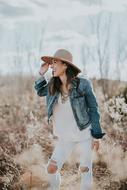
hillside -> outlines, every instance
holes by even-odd
[[[47,177],[45,171],[45,165],[53,150],[57,139],[52,134],[52,121],[48,127],[47,123],[46,106],[45,98],[37,96],[33,87],[34,83],[35,77],[30,77],[8,76],[6,77],[0,77],[0,92],[1,96],[0,101],[0,190],[18,190],[22,189],[35,190],[46,190],[48,186]],[[100,148],[98,152],[93,151],[93,171],[94,179],[93,190],[123,190],[127,189],[127,151],[126,153],[127,144],[126,140],[127,136],[126,130],[127,122],[127,103],[126,99],[127,95],[127,83],[123,82],[107,80],[99,80],[93,79],[94,89],[98,100],[101,113],[101,126],[107,133],[103,139],[102,139]],[[76,149],[64,165],[61,172],[63,177],[61,190],[79,190],[80,177],[77,172],[79,164],[78,161],[78,149]],[[103,92],[107,92],[104,97]],[[104,90],[102,87],[103,83]]]

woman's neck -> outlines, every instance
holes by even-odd
[[[71,87],[71,83],[67,84],[69,85],[66,84],[62,84],[61,87],[61,91],[64,93],[68,93]]]
[[[62,83],[62,86],[66,86],[67,82],[67,78],[66,74],[64,74],[60,76],[59,77]]]
[[[60,77],[61,83],[62,81],[61,87],[61,91],[65,93],[69,93],[68,92],[70,88],[70,83],[68,86],[67,83],[67,78],[66,74],[62,75]]]

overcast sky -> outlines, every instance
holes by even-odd
[[[122,33],[122,39],[126,38],[127,34],[127,0],[101,0],[103,1],[95,0],[0,0],[0,60],[1,58],[0,67],[0,72],[5,74],[6,73],[11,73],[20,71],[25,72],[31,72],[32,74],[36,74],[39,68],[40,62],[40,56],[45,55],[53,55],[55,51],[59,48],[65,48],[71,51],[74,57],[74,61],[83,71],[84,65],[82,57],[82,47],[87,47],[93,50],[97,47],[98,41],[96,33],[92,32],[89,24],[89,18],[96,18],[100,13],[104,13],[108,15],[112,14],[112,25],[110,26],[113,34],[112,37],[112,42],[109,47],[108,46],[110,55],[113,51],[110,50],[114,48],[115,41],[117,37],[117,28],[119,23]],[[89,63],[85,67],[87,74],[91,77],[99,77],[99,71],[97,63],[90,64],[90,60]],[[121,72],[122,80],[127,80],[125,70],[125,62],[121,68]],[[112,60],[111,70],[115,72],[115,60]],[[112,78],[112,71],[109,76]],[[99,2],[101,2],[101,6],[100,6]]]

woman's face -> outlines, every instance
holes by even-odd
[[[51,63],[50,66],[52,70],[52,75],[55,77],[59,77],[66,73],[65,71],[66,71],[67,66],[64,62],[63,64],[62,61],[57,59],[53,59],[52,61],[52,65]]]

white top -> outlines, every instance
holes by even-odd
[[[56,103],[53,109],[53,117],[52,115],[53,123],[53,134],[58,137],[58,138],[63,139],[67,141],[79,141],[87,139],[91,137],[91,130],[90,132],[91,123],[85,130],[84,128],[81,132],[80,129],[78,127],[74,117],[72,108],[70,103],[70,99],[68,97],[68,100],[64,103],[61,102],[61,94],[59,94],[58,103]]]

